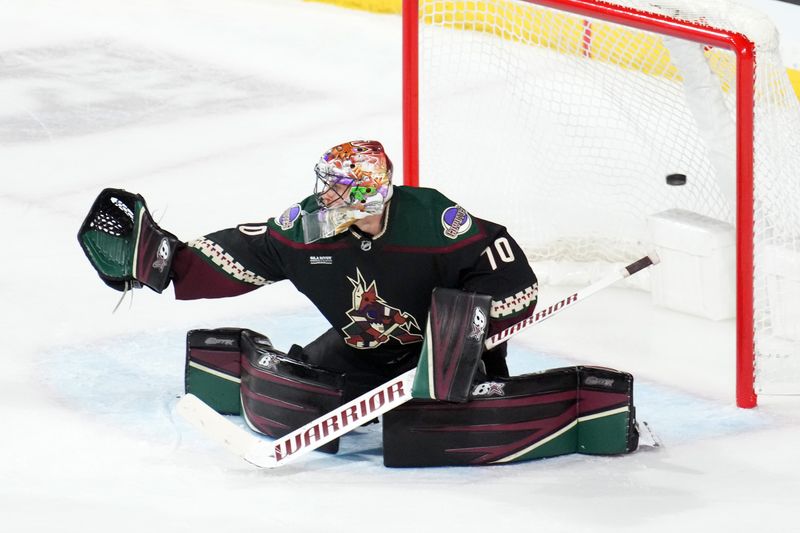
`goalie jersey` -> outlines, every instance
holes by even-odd
[[[178,299],[216,298],[239,295],[280,280],[289,280],[314,304],[349,346],[367,350],[422,342],[432,292],[435,287],[453,288],[492,296],[489,336],[532,314],[537,298],[536,278],[519,246],[502,226],[472,216],[466,210],[433,189],[395,186],[392,198],[384,212],[383,232],[374,236],[363,234],[356,227],[333,237],[305,244],[301,214],[318,209],[313,195],[264,223],[245,224],[216,232],[187,243],[177,252],[172,271],[175,294]]]

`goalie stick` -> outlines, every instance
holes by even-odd
[[[193,394],[187,394],[177,403],[176,410],[185,419],[209,437],[219,442],[230,451],[256,466],[263,468],[274,468],[286,465],[375,418],[411,400],[411,390],[417,368],[404,373],[290,433],[277,439],[268,440],[232,422],[211,408]],[[646,256],[586,287],[535,313],[526,319],[484,340],[487,349],[497,346],[530,327],[546,320],[603,289],[658,262],[658,257],[654,254]]]

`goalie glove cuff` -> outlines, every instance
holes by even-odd
[[[91,208],[78,233],[78,240],[88,259],[104,282],[116,290],[123,291],[129,288],[144,285],[159,293],[169,285],[171,264],[180,243],[176,236],[160,228],[153,220],[142,196],[119,189],[109,189],[101,191]]]
[[[162,229],[155,223],[143,203],[139,212],[140,218],[139,222],[138,239],[135,249],[134,262],[134,275],[135,279],[160,294],[169,285],[171,277],[171,267],[176,252],[181,243],[175,235]]]

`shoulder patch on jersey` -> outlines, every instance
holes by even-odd
[[[469,231],[472,225],[472,219],[466,210],[462,207],[458,205],[454,205],[445,209],[442,213],[441,220],[442,227],[444,228],[444,235],[451,239],[455,239]]]
[[[285,210],[280,216],[275,218],[275,222],[282,230],[288,230],[292,228],[301,215],[301,204],[295,203]]]

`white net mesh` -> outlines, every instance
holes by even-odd
[[[468,1],[420,0],[420,184],[434,186],[460,201],[477,216],[504,222],[543,275],[551,265],[565,265],[569,281],[597,274],[598,265],[631,261],[649,252],[647,216],[676,207],[735,224],[736,57],[727,51],[514,0]],[[755,240],[754,307],[759,391],[767,391],[765,385],[786,379],[786,368],[796,365],[790,380],[800,382],[800,283],[800,109],[777,53],[777,35],[767,19],[727,0],[664,1],[618,0],[621,5],[743,33],[756,44],[757,69],[755,92]],[[666,186],[665,176],[675,173],[687,175],[686,186]]]

